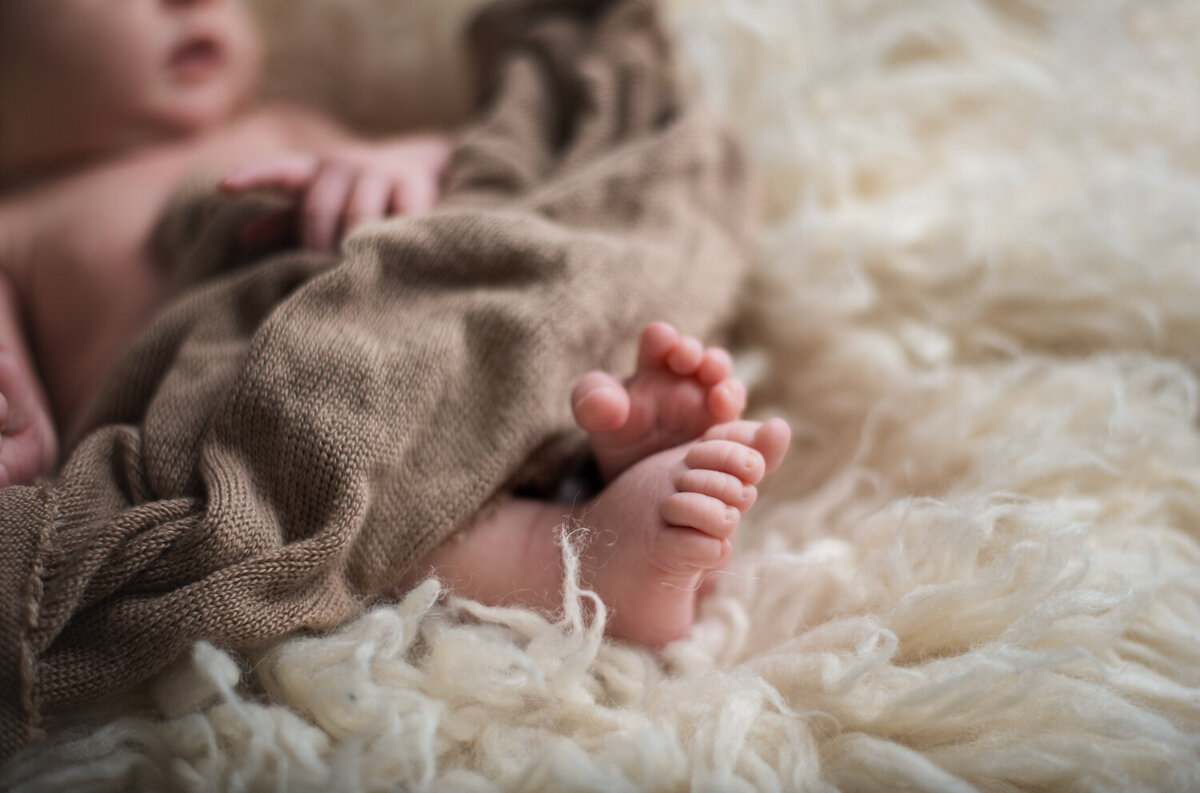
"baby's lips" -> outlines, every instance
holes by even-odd
[[[168,59],[168,68],[175,77],[185,83],[196,83],[206,80],[222,67],[224,55],[219,39],[203,34],[198,34],[189,37],[179,43],[171,52]]]

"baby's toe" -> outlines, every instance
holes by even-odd
[[[612,432],[622,427],[628,419],[630,408],[630,402],[628,393],[623,385],[609,374],[597,371],[586,374],[578,380],[572,391],[571,400],[573,414],[578,425],[587,432],[596,433]]]
[[[727,440],[749,446],[753,443],[756,434],[762,426],[761,422],[749,420],[737,420],[715,425],[708,430],[703,437],[707,440]]]
[[[672,373],[681,376],[690,376],[695,374],[703,361],[704,349],[699,340],[691,337],[682,337],[666,357],[666,365]]]
[[[788,424],[780,418],[773,418],[765,422],[742,420],[727,422],[713,426],[704,435],[705,440],[722,440],[741,444],[759,451],[764,459],[764,475],[774,471],[782,461],[790,444],[791,430]]]
[[[674,485],[678,491],[698,493],[718,500],[740,511],[745,511],[752,506],[757,496],[757,490],[754,485],[744,483],[735,476],[715,470],[690,468],[683,471],[675,478]]]
[[[664,322],[654,322],[646,326],[643,330],[639,340],[638,369],[657,369],[664,366],[667,357],[679,341],[679,334],[672,326]]]
[[[712,418],[721,423],[732,421],[742,414],[746,407],[747,393],[744,384],[738,380],[728,379],[711,388],[707,396],[707,410]]]
[[[766,463],[762,454],[755,449],[735,441],[715,439],[698,442],[688,450],[684,458],[684,464],[694,469],[707,469],[731,475],[746,484],[757,484],[765,474]]]
[[[680,492],[670,496],[661,503],[660,516],[670,526],[691,528],[720,539],[726,539],[736,531],[741,515],[739,510],[720,500],[697,492]]]
[[[713,347],[703,351],[701,361],[696,372],[696,377],[704,386],[713,386],[728,378],[732,372],[732,359],[729,353],[722,348]]]
[[[700,571],[711,570],[719,566],[732,554],[732,543],[729,539],[715,537],[692,528],[667,526],[659,533],[650,549],[650,561],[655,567],[674,575],[689,575]]]
[[[781,463],[790,445],[791,435],[790,426],[783,420],[779,418],[771,418],[756,433],[752,445],[756,449],[763,455],[765,464],[765,472],[770,473],[776,470]]]

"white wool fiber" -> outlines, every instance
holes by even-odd
[[[140,709],[120,701],[27,753],[4,773],[20,789],[575,791],[1187,791],[1200,789],[1200,219],[1200,4],[1183,0],[663,0],[683,77],[738,128],[758,168],[765,202],[761,243],[739,330],[755,375],[754,414],[787,416],[796,431],[792,452],[744,523],[737,552],[690,637],[656,654],[602,640],[586,594],[568,582],[567,608],[556,619],[444,597],[435,581],[327,636],[291,638],[251,656],[251,669],[205,644],[148,688]],[[255,0],[272,24],[272,41],[345,55],[336,77],[363,81],[340,112],[371,129],[409,121],[393,105],[369,100],[396,87],[372,82],[422,30],[451,31],[472,3],[305,0],[303,13]],[[319,46],[310,40],[321,27],[349,35],[363,26],[394,30],[397,40],[347,52],[341,33]],[[446,97],[467,96],[461,64],[439,52],[438,75]],[[274,82],[327,99],[327,83],[302,70],[282,70]],[[424,108],[448,118],[457,107]]]

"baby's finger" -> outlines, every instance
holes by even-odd
[[[391,185],[386,179],[370,173],[360,173],[354,184],[347,202],[343,222],[344,227],[343,234],[347,234],[354,229],[362,225],[382,218],[387,214],[390,198]]]
[[[305,247],[323,251],[332,251],[338,235],[339,225],[344,214],[353,184],[352,172],[343,167],[326,164],[316,176],[304,199],[302,234],[302,240]]]
[[[294,247],[296,242],[295,238],[298,220],[298,212],[295,206],[286,209],[271,211],[251,219],[239,231],[239,243],[244,251],[255,254],[285,247]]]
[[[7,349],[0,349],[0,431],[22,431],[32,422],[32,414],[28,407],[36,402],[36,396],[15,353]]]
[[[221,189],[230,192],[239,192],[262,188],[280,189],[292,192],[298,192],[307,188],[316,177],[320,168],[320,161],[314,156],[303,154],[284,154],[270,159],[259,161],[234,171],[224,177],[220,183]]]
[[[439,193],[438,180],[431,175],[427,176],[422,174],[398,180],[393,187],[391,205],[394,213],[398,215],[409,215],[429,211],[436,203]]]

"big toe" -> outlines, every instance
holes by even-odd
[[[596,371],[584,375],[574,386],[571,397],[572,411],[577,424],[585,431],[591,433],[602,433],[611,432],[621,428],[628,419],[630,408],[630,400],[627,390],[618,380],[607,373]]]

